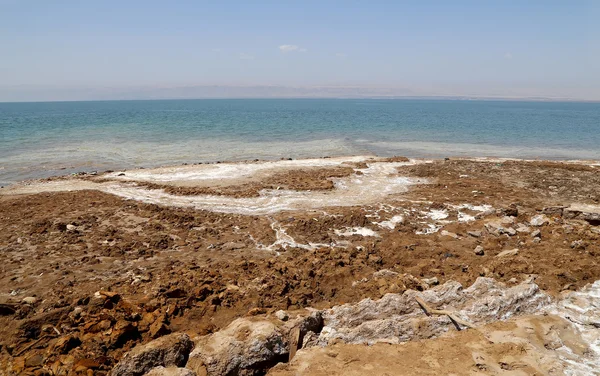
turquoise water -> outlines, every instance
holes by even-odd
[[[21,180],[74,172],[228,160],[314,157],[358,154],[401,155],[418,157],[485,156],[561,159],[600,159],[600,103],[436,100],[314,99],[222,99],[211,100],[104,101],[98,102],[0,103],[0,184],[4,185]]]

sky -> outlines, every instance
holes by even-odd
[[[0,0],[0,101],[104,99],[217,95],[206,86],[232,87],[218,95],[293,95],[319,96],[325,93],[367,95],[543,97],[600,100],[600,0],[461,1],[381,1],[311,1],[226,1]]]

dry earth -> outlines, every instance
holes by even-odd
[[[172,332],[184,332],[196,339],[219,331],[240,317],[272,317],[276,311],[300,312],[306,308],[323,309],[368,298],[378,299],[389,293],[401,294],[408,290],[424,291],[451,280],[468,287],[480,277],[490,277],[511,287],[531,278],[544,292],[554,297],[565,291],[575,291],[600,279],[600,168],[589,163],[499,160],[459,160],[409,161],[405,159],[348,158],[295,163],[291,161],[175,167],[63,178],[20,184],[0,190],[0,374],[62,375],[67,374],[107,374],[128,350]],[[272,375],[319,374],[465,374],[461,369],[486,374],[553,374],[518,342],[493,341],[490,333],[502,331],[544,350],[544,342],[516,329],[526,324],[518,320],[485,325],[485,329],[448,333],[436,339],[423,338],[400,345],[380,344],[365,346],[337,343],[300,350],[292,362],[272,368]],[[288,361],[286,356],[233,373],[264,374],[279,361]],[[530,327],[563,325],[561,318],[528,317]],[[522,363],[519,373],[504,365]],[[483,354],[487,362],[476,362],[474,353]]]

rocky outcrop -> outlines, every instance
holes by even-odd
[[[315,344],[323,346],[336,342],[355,344],[371,344],[379,342],[398,343],[419,339],[436,337],[453,327],[452,321],[446,316],[427,316],[417,302],[416,297],[419,297],[431,307],[453,311],[462,319],[477,325],[499,320],[504,320],[515,314],[523,314],[536,312],[551,301],[550,297],[541,291],[535,283],[529,281],[510,288],[492,279],[480,277],[471,287],[464,289],[460,283],[452,281],[423,292],[410,290],[402,294],[387,294],[380,300],[365,299],[357,304],[347,304],[333,308],[323,313],[324,326]]]
[[[111,376],[141,376],[155,368],[160,366],[165,367],[182,367],[186,365],[189,355],[193,348],[193,343],[187,334],[179,333],[175,333],[152,341],[144,345],[139,345],[123,356],[119,363],[115,366],[111,372]]]

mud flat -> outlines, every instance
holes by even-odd
[[[600,229],[600,166],[594,161],[560,162],[486,159],[415,160],[360,156],[356,157],[178,166],[65,177],[20,183],[0,190],[0,374],[63,375],[71,374],[158,375],[328,375],[560,374],[589,375],[600,369]]]

